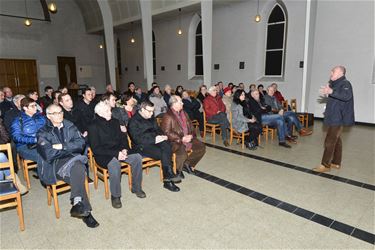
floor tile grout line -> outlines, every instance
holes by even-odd
[[[300,217],[307,220],[329,228],[334,230],[345,234],[371,244],[375,246],[375,235],[372,233],[349,225],[330,218],[325,216],[297,206],[272,197],[258,192],[247,188],[243,186],[227,181],[228,185],[224,186],[221,185],[217,183],[220,180],[226,181],[226,180],[220,178],[204,172],[198,170],[194,170],[198,173],[203,173],[207,175],[205,178],[201,177],[200,174],[196,176],[205,180],[209,177],[213,177],[218,179],[214,182],[210,181],[211,182],[225,188],[248,197],[277,208],[292,214]],[[331,225],[327,226],[323,224],[312,220],[312,218],[316,215],[327,218],[331,220],[332,220]],[[352,235],[356,229],[361,230],[368,234],[373,239],[372,241],[363,239],[354,235]],[[341,231],[337,228],[332,228],[332,225],[336,222],[342,224],[345,226],[348,226],[352,228],[352,232],[348,233]],[[285,210],[279,207],[282,203],[289,204],[295,207],[297,207],[292,211]],[[308,218],[301,215],[303,214],[297,214],[295,213],[298,209],[299,208],[313,214]],[[280,202],[277,206],[270,204],[264,201],[268,198],[269,198],[280,201]],[[255,192],[266,197],[261,200],[250,196],[250,195],[254,193],[256,193]],[[230,183],[242,187],[235,191],[227,187]],[[245,194],[238,192],[243,188],[252,191],[251,193]]]
[[[335,181],[343,183],[349,185],[365,189],[372,191],[375,191],[375,186],[371,184],[365,183],[344,177],[339,177],[346,180],[345,182],[338,179],[334,179],[335,175],[327,174],[325,173],[327,176],[322,175],[323,173],[317,173],[319,174],[312,173],[308,171],[309,169],[288,163],[283,162],[266,158],[261,156],[257,156],[247,153],[221,147],[221,146],[214,145],[207,143],[205,143],[206,146],[231,153],[240,155],[257,160],[280,166],[281,167],[287,168],[311,175],[317,176]],[[362,184],[359,186],[352,183],[349,183],[349,181],[353,181]],[[290,168],[285,165],[290,165],[294,168]],[[305,170],[301,170],[297,168],[302,168]],[[368,187],[365,186],[367,185]]]

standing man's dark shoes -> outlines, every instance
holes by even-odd
[[[73,206],[72,207],[70,211],[70,213],[72,217],[81,218],[89,215],[89,212],[87,211],[85,211],[84,206],[82,202],[79,202]]]
[[[119,197],[115,197],[111,196],[111,200],[112,206],[113,207],[117,209],[122,207],[121,198]]]
[[[83,221],[88,227],[93,228],[98,227],[99,225],[99,224],[92,215],[90,212],[89,215],[85,217],[83,217],[82,221],[83,219]]]
[[[180,188],[175,185],[172,181],[164,181],[164,186],[163,184],[164,188],[165,188],[173,192],[177,192],[180,191]]]

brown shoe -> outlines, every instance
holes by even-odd
[[[228,147],[229,145],[228,141],[226,139],[223,143],[225,147]]]
[[[299,131],[300,136],[307,136],[312,134],[313,133],[312,130],[308,129],[304,129],[304,128]]]
[[[330,170],[330,168],[328,168],[322,165],[321,165],[317,167],[312,169],[313,171],[322,173],[325,172],[329,172]]]
[[[295,144],[297,144],[297,142],[294,138],[290,136],[287,136],[285,137],[288,142]]]
[[[340,169],[341,167],[341,165],[331,163],[330,166],[331,168]]]

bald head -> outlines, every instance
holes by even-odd
[[[335,66],[331,71],[331,75],[330,80],[334,81],[338,79],[343,76],[345,76],[346,72],[346,68],[344,66],[338,65],[340,66]]]

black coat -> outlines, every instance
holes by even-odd
[[[13,103],[7,100],[4,100],[4,101],[0,103],[0,118],[4,119],[5,113],[10,110],[14,108],[15,108]]]
[[[51,122],[48,120],[45,126],[40,129],[37,134],[37,150],[39,155],[38,160],[38,175],[42,182],[47,185],[56,183],[56,175],[55,168],[59,165],[59,161],[66,162],[66,160],[78,155],[82,154],[85,146],[85,140],[81,137],[80,133],[77,128],[74,124],[67,120],[63,120],[63,133],[64,141],[60,140]],[[63,149],[61,150],[54,149],[52,146],[54,144],[63,144]]]
[[[88,132],[89,143],[94,155],[96,162],[102,167],[106,168],[108,164],[113,158],[117,159],[119,152],[124,149],[128,150],[128,154],[134,153],[134,150],[130,150],[128,142],[126,133],[121,132],[120,125],[119,121],[116,119],[112,119],[108,121],[101,117],[97,116],[94,121],[89,127]]]
[[[88,130],[88,128],[93,122],[95,118],[95,113],[94,111],[95,105],[92,101],[90,104],[86,104],[83,100],[80,100],[77,104],[75,108],[75,113],[76,111],[79,115],[78,122],[76,125],[80,131],[82,133],[83,133]]]
[[[10,134],[11,131],[11,127],[13,120],[21,115],[21,111],[17,108],[12,108],[14,109],[8,110],[5,114],[4,119],[4,123],[5,127]]]
[[[191,98],[191,101],[190,101],[186,99],[182,99],[183,105],[184,103],[183,107],[184,111],[188,114],[190,119],[193,120],[194,120],[197,115],[198,117],[200,112],[199,110],[201,106],[201,105],[195,98]]]
[[[76,110],[77,109],[73,109],[70,111],[68,111],[63,108],[62,109],[62,110],[64,114],[64,119],[68,120],[74,124],[74,125],[78,127],[79,125],[79,116],[80,116]]]
[[[256,117],[257,120],[260,124],[262,121],[262,117],[261,119],[262,114],[266,114],[272,109],[268,106],[261,102],[259,104],[254,98],[250,97],[247,101],[247,104],[248,112]],[[265,107],[265,109],[261,109],[263,108],[261,106]],[[244,108],[244,112],[245,114],[245,110]],[[246,117],[246,114],[245,115]]]
[[[150,119],[146,119],[144,118],[137,112],[129,121],[128,127],[128,131],[133,143],[135,146],[135,148],[142,150],[142,146],[147,145],[155,145],[155,137],[158,135],[163,135],[163,133],[159,126],[158,126],[155,118],[151,117]]]
[[[340,125],[349,126],[354,125],[355,121],[354,114],[354,103],[353,92],[351,84],[343,75],[342,77],[330,83],[330,87],[333,89],[333,93],[329,95],[324,115],[324,124],[330,126],[342,126]]]

